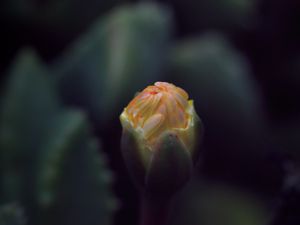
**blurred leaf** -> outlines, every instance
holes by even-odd
[[[235,188],[220,184],[214,184],[194,182],[188,186],[178,202],[173,215],[173,225],[187,224],[192,225],[240,225],[263,225],[267,224],[270,215],[265,205],[253,195]]]
[[[260,191],[264,190],[266,194],[275,193],[281,188],[282,174],[281,168],[278,161],[266,161],[266,156],[273,150],[267,136],[266,122],[264,116],[262,101],[258,86],[252,76],[251,71],[246,59],[237,51],[230,44],[223,36],[217,33],[208,33],[198,38],[180,43],[173,48],[170,55],[170,72],[174,81],[182,86],[190,94],[190,98],[194,100],[195,107],[204,124],[205,130],[204,147],[206,150],[203,155],[203,162],[201,166],[202,171],[219,178],[230,180],[238,183],[251,189],[255,189]]]
[[[98,21],[93,25],[89,31],[69,48],[62,57],[57,60],[54,66],[57,75],[58,73],[60,89],[64,98],[65,102],[81,106],[88,110],[95,119],[102,121],[117,115],[137,90],[139,90],[150,83],[154,82],[160,75],[165,58],[166,49],[170,31],[170,16],[168,11],[164,8],[160,6],[152,4],[141,4],[136,6],[127,6],[119,8],[112,12],[105,18]]]
[[[203,95],[201,101],[217,101],[220,105],[215,107],[221,107],[226,111],[226,107],[230,106],[230,110],[229,114],[236,114],[239,116],[249,117],[253,115],[253,111],[257,106],[258,97],[256,93],[255,84],[253,80],[251,80],[249,67],[245,59],[233,49],[225,38],[216,33],[209,33],[197,39],[184,42],[175,47],[172,56],[171,54],[172,65],[175,73],[178,69],[179,70],[176,74],[178,79],[183,82],[192,89],[192,95],[198,96],[197,95]]]
[[[0,225],[24,225],[25,223],[25,221],[22,209],[16,204],[7,204],[0,207]]]
[[[226,39],[216,33],[208,33],[200,38],[184,42],[174,48],[171,55],[171,72],[177,82],[182,84],[183,88],[189,91],[191,98],[195,100],[195,105],[205,125],[210,130],[206,130],[209,136],[214,131],[214,138],[218,137],[228,144],[232,144],[238,141],[244,144],[250,141],[254,141],[255,137],[265,127],[262,118],[261,101],[255,81],[251,79],[249,67],[245,59],[237,52],[232,48]]]
[[[110,190],[110,185],[112,176],[106,168],[104,156],[99,154],[97,151],[99,147],[89,134],[87,124],[82,113],[69,112],[64,115],[54,124],[50,140],[45,150],[44,158],[41,162],[39,181],[39,202],[43,210],[41,218],[41,223],[46,224],[68,224],[72,225],[97,224],[101,223],[102,225],[110,224],[112,212],[116,209],[116,202]]]
[[[74,111],[67,111],[60,114],[49,128],[49,133],[48,137],[43,146],[41,150],[41,154],[39,162],[38,175],[38,194],[39,202],[42,206],[46,208],[50,206],[55,200],[56,189],[59,184],[63,172],[62,168],[67,157],[73,146],[74,138],[77,138],[78,133],[82,132],[83,126],[85,123],[83,115],[81,113]]]
[[[110,191],[111,176],[104,162],[104,157],[97,152],[99,149],[89,131],[89,127],[84,114],[77,111],[68,110],[59,104],[59,99],[56,93],[56,86],[46,68],[30,50],[24,50],[13,65],[9,75],[6,96],[4,97],[1,115],[0,140],[1,150],[2,194],[1,201],[5,202],[12,201],[20,201],[24,208],[28,224],[100,224],[109,224],[112,212],[115,207],[115,202]]]
[[[47,132],[47,127],[52,121],[58,109],[58,104],[55,92],[46,70],[32,51],[28,50],[24,50],[19,56],[13,65],[9,75],[10,80],[8,82],[6,95],[3,101],[1,116],[0,138],[1,152],[1,165],[3,172],[3,191],[5,196],[3,200],[7,200],[11,201],[24,199],[23,196],[29,196],[29,194],[34,192],[35,163],[37,159],[38,150],[43,143],[45,135]]]

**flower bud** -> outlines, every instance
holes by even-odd
[[[193,101],[188,99],[188,94],[182,89],[166,82],[156,82],[154,86],[149,86],[135,97],[124,110],[120,117],[123,129],[122,140],[122,153],[128,168],[135,181],[148,193],[173,193],[186,183],[190,176],[194,165],[198,157],[198,151],[197,144],[202,137],[203,130],[201,122],[194,109]]]

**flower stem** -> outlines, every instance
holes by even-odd
[[[147,197],[143,197],[142,200],[141,208],[141,212],[140,225],[167,225],[168,221],[169,214],[170,208],[170,203],[171,199],[164,199]]]

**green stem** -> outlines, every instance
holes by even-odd
[[[142,197],[141,212],[140,225],[167,225],[168,221],[169,213],[171,204],[170,203],[171,199],[167,199],[153,198],[148,197],[148,198],[144,197],[143,199]]]

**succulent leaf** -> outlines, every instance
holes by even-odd
[[[134,93],[138,89],[144,86],[150,82],[154,82],[161,73],[163,65],[166,59],[166,55],[171,27],[171,20],[168,10],[160,5],[145,3],[134,6],[124,6],[113,11],[107,16],[96,21],[83,37],[81,37],[65,51],[63,55],[55,61],[52,68],[57,76],[59,85],[64,101],[69,104],[81,106],[88,110],[93,119],[103,122],[107,120],[109,116],[115,116],[114,112],[121,110],[122,105],[126,103]]]

